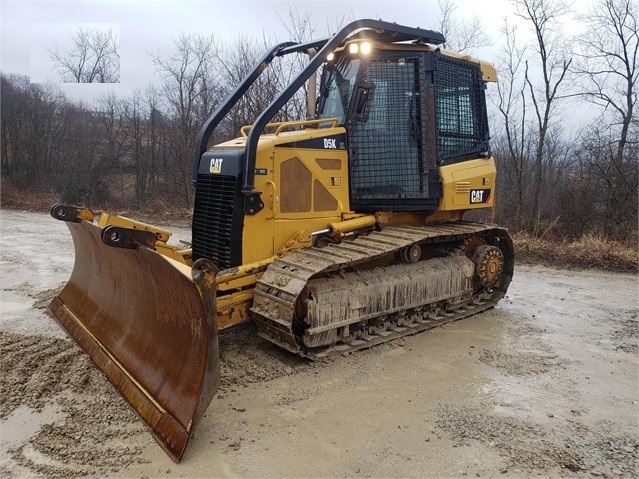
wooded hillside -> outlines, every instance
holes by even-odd
[[[577,38],[567,38],[560,26],[570,12],[562,2],[541,0],[515,0],[519,24],[517,29],[506,23],[502,33],[503,47],[495,64],[500,82],[489,86],[491,146],[498,165],[497,206],[490,219],[513,230],[572,239],[591,233],[636,245],[638,216],[639,122],[637,118],[638,56],[637,2],[630,0],[599,0],[591,13],[575,18],[583,28]],[[105,208],[140,208],[151,205],[188,210],[192,204],[194,191],[191,181],[194,142],[201,125],[269,47],[264,41],[242,38],[226,45],[212,36],[184,34],[175,40],[173,50],[154,56],[157,82],[122,99],[110,94],[89,105],[68,99],[55,84],[32,84],[26,76],[1,74],[1,144],[2,202],[6,204],[10,191],[31,195],[52,195],[65,202]],[[301,58],[277,60],[214,133],[212,144],[238,136],[240,126],[250,124],[306,60]],[[448,47],[468,52],[478,45],[463,43],[464,29],[450,20],[450,12],[440,18],[439,29],[452,39]],[[305,96],[303,91],[279,113],[276,121],[305,118]],[[299,42],[318,35],[304,22],[293,23],[288,33]]]

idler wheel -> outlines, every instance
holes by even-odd
[[[503,273],[504,261],[504,255],[498,247],[487,245],[482,245],[476,247],[472,255],[471,260],[475,263],[476,269],[475,278],[479,286],[484,287],[490,287],[495,285],[498,281]]]

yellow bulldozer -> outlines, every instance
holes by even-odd
[[[357,20],[327,39],[304,43],[286,42],[271,48],[203,126],[196,141],[193,168],[195,191],[191,243],[182,250],[168,243],[170,231],[119,216],[68,205],[53,205],[51,215],[67,223],[74,241],[75,261],[71,278],[48,309],[132,407],[173,460],[180,461],[189,438],[217,390],[220,381],[218,331],[251,320],[256,322],[259,336],[295,354],[316,360],[365,348],[479,313],[494,306],[505,294],[514,272],[513,244],[506,230],[492,225],[463,221],[465,212],[494,206],[496,169],[490,150],[485,94],[486,83],[496,81],[496,72],[489,63],[439,48],[446,41],[440,33],[376,20]],[[294,53],[308,53],[308,64],[238,138],[208,148],[213,131],[275,58]],[[278,111],[307,84],[309,120],[272,122]]]

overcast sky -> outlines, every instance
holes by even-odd
[[[175,38],[182,32],[208,34],[213,33],[216,39],[230,43],[241,36],[259,39],[265,36],[280,41],[288,40],[283,20],[287,19],[292,4],[303,18],[307,13],[316,23],[321,36],[327,36],[326,24],[332,25],[345,16],[349,19],[372,18],[423,28],[434,28],[438,12],[436,0],[411,1],[349,1],[331,2],[215,1],[207,0],[179,2],[158,0],[86,1],[61,2],[57,1],[1,0],[2,32],[2,72],[29,75],[32,82],[58,81],[48,50],[58,47],[63,48],[77,28],[110,30],[120,35],[121,75],[120,84],[99,85],[95,84],[60,85],[70,97],[91,99],[106,91],[112,91],[123,97],[135,88],[143,89],[154,80],[154,69],[149,52],[170,52]],[[494,37],[494,42],[498,43],[498,31],[506,14],[513,11],[506,0],[457,0],[459,17],[478,15],[485,24],[485,31]],[[496,49],[488,49],[481,54],[490,60]]]

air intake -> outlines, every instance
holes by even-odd
[[[241,247],[242,211],[239,199],[238,182],[236,176],[222,175],[204,175],[198,174],[192,226],[192,237],[193,259],[207,258],[211,260],[221,269],[226,269],[241,264]]]

